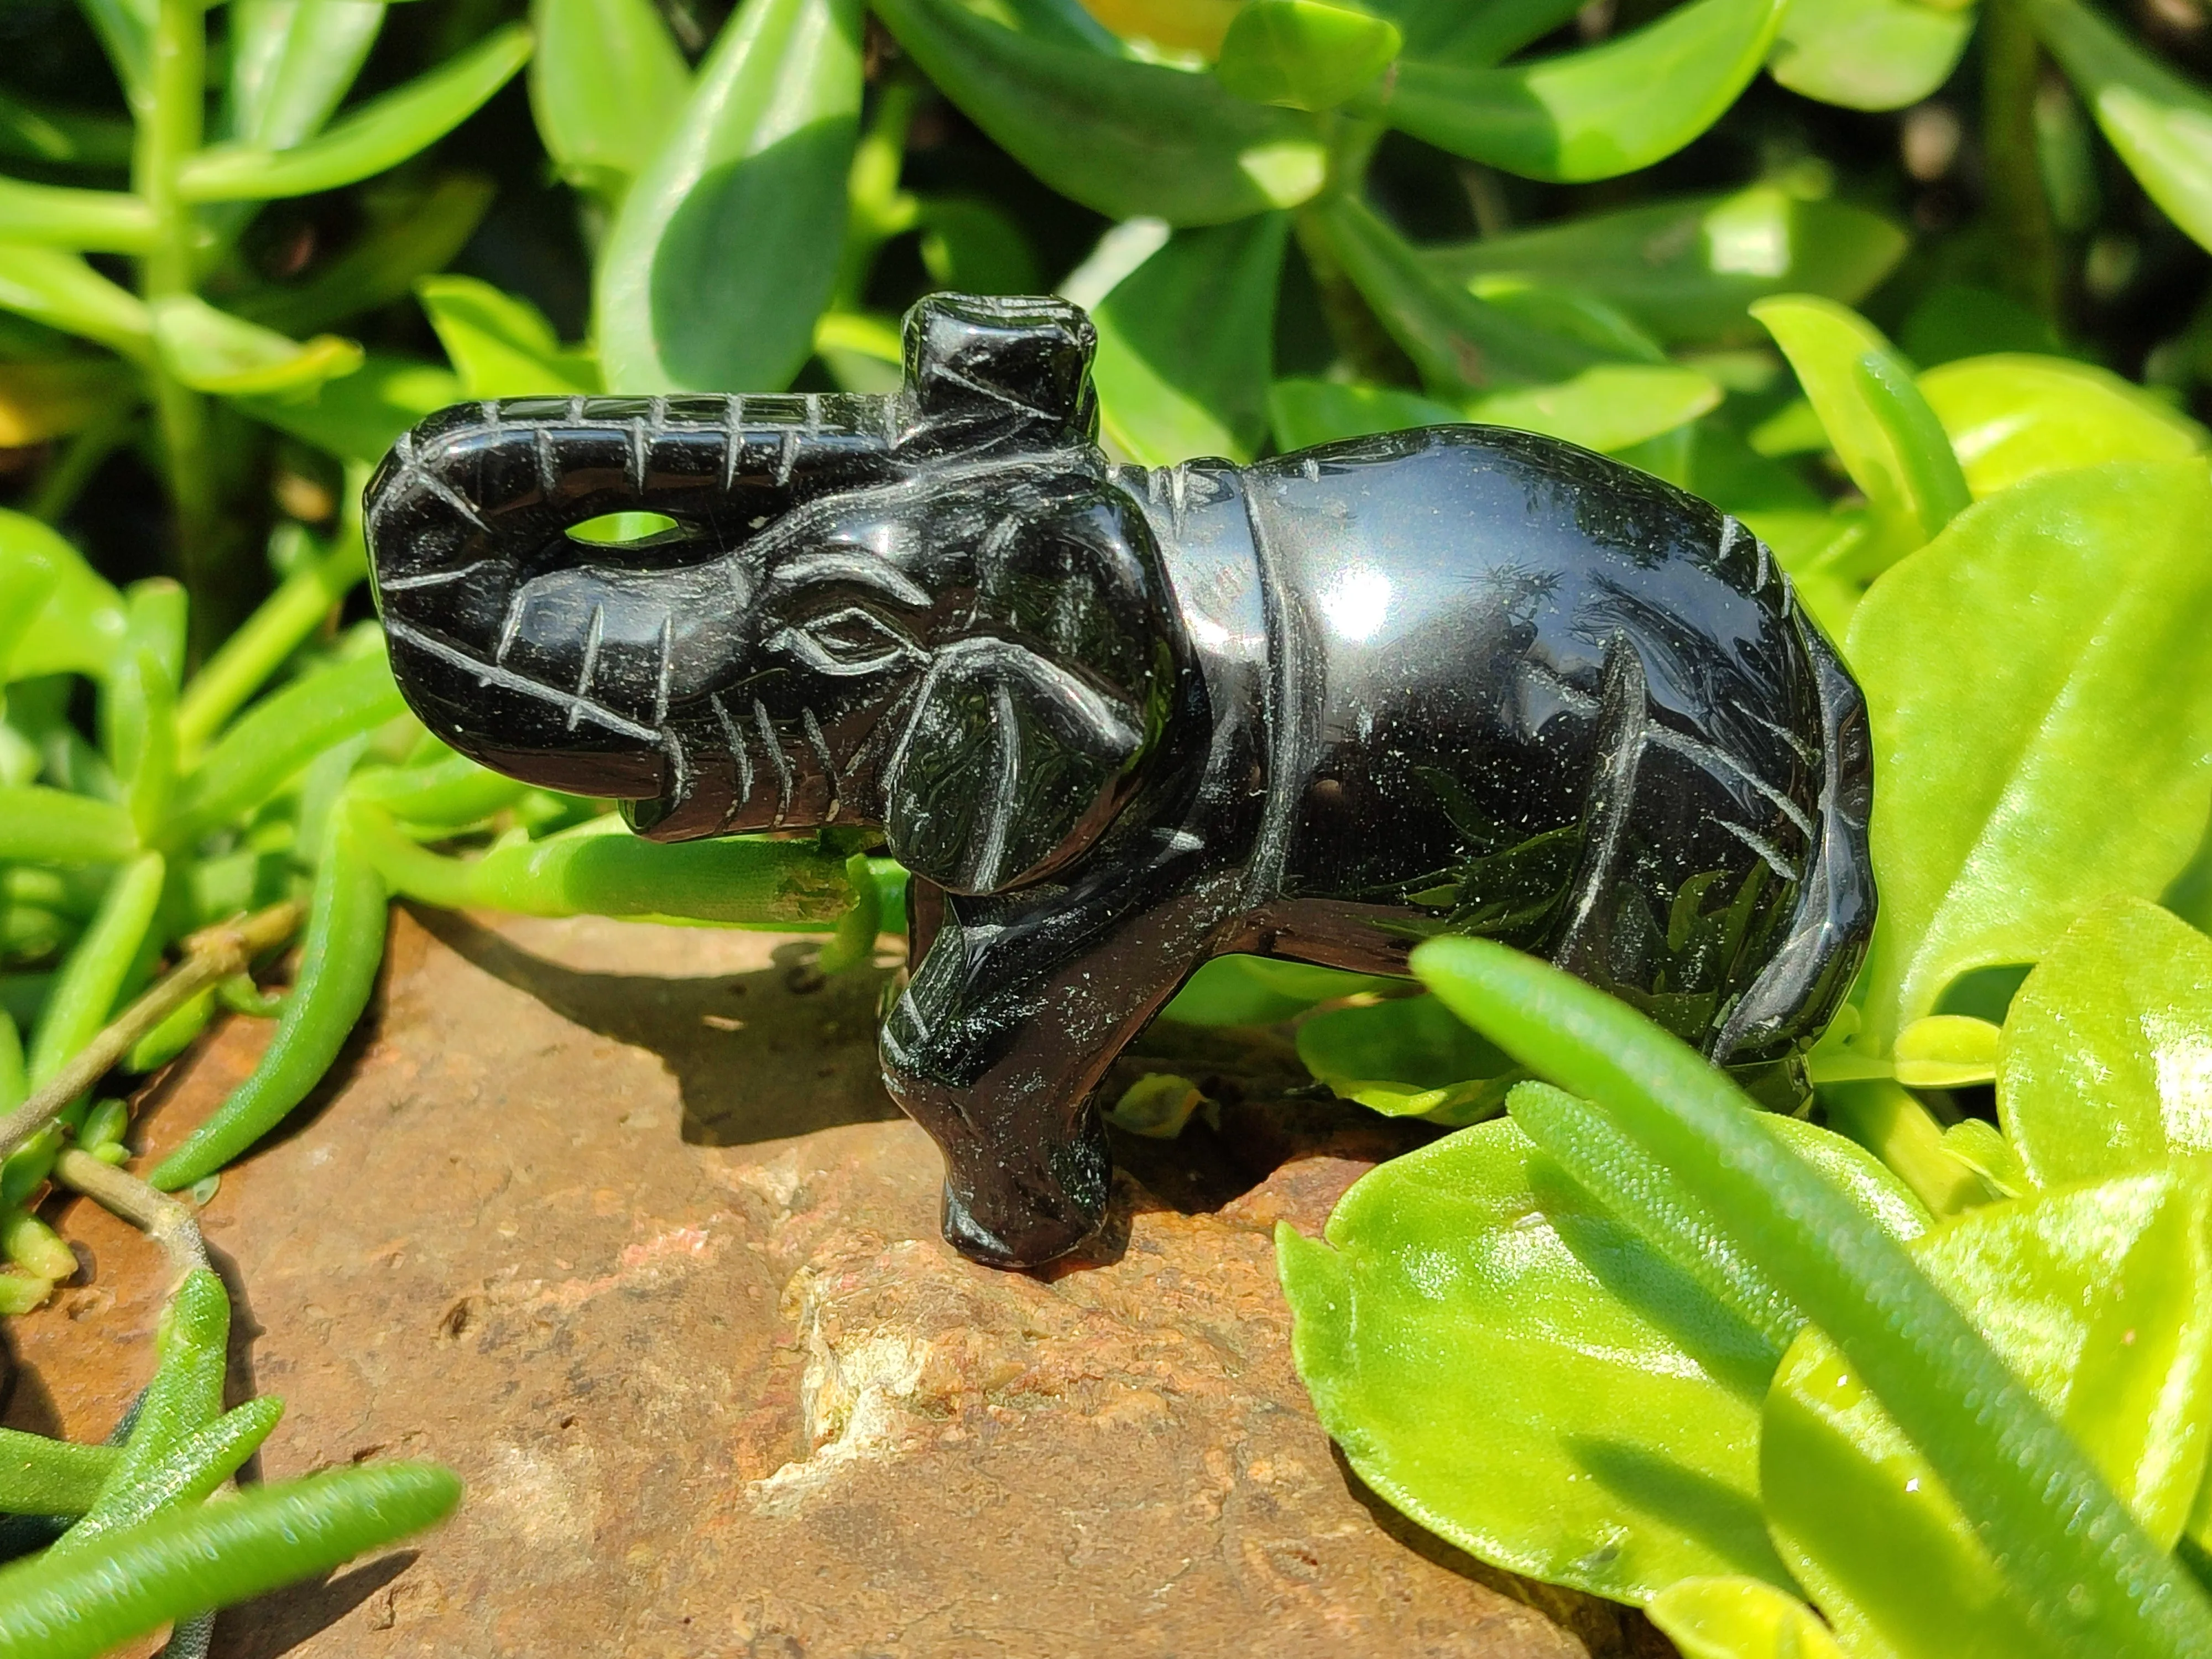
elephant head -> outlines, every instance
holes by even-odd
[[[550,787],[624,799],[637,830],[662,841],[849,822],[881,826],[891,856],[953,892],[994,892],[1042,877],[1090,844],[1126,799],[1164,708],[1179,655],[1172,606],[1144,515],[1109,479],[1096,446],[1089,320],[1066,303],[934,295],[905,322],[905,386],[896,394],[529,398],[459,406],[429,418],[401,440],[368,486],[365,526],[395,675],[411,705],[435,733],[489,766]],[[648,539],[613,546],[572,540],[569,527],[611,512],[665,514],[675,526]]]

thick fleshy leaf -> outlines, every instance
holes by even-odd
[[[599,386],[595,367],[587,352],[563,351],[550,323],[535,307],[474,277],[449,275],[425,278],[416,285],[416,295],[462,381],[464,394],[471,399],[596,392]]]
[[[2203,246],[2212,246],[2212,96],[2163,65],[2078,0],[2027,0],[2027,9],[2042,40],[2078,88],[2104,134],[2153,200],[2189,235]]]
[[[1986,1084],[1993,1081],[2000,1030],[1992,1023],[1971,1016],[1938,1013],[1914,1020],[1899,1033],[1894,1047],[1895,1076],[1899,1083],[1913,1089],[1948,1089]]]
[[[1653,1600],[1645,1609],[1652,1623],[1674,1642],[1684,1659],[1848,1659],[1826,1626],[1799,1599],[1761,1580],[1741,1577],[1692,1577],[1678,1582]]]
[[[1492,67],[1571,21],[1579,7],[1569,0],[1484,0],[1484,4],[1468,5],[1462,0],[1374,0],[1371,9],[1398,21],[1406,39],[1405,51],[1427,63],[1477,68]]]
[[[1969,1316],[2033,1394],[2060,1419],[2157,1542],[2170,1546],[2180,1531],[2203,1474],[2212,1394],[2212,1285],[2207,1285],[2202,1175],[2170,1169],[1974,1211],[1912,1246],[1919,1263]],[[1764,1413],[1760,1487],[1778,1550],[1841,1634],[1848,1650],[1916,1659],[2004,1659],[2066,1652],[2019,1598],[2007,1595],[1984,1547],[1942,1483],[1824,1335],[1808,1328],[1778,1371]]]
[[[1944,427],[1973,495],[1979,499],[2042,472],[2115,460],[2178,461],[2206,447],[2206,430],[2168,404],[2106,370],[2068,359],[2026,354],[1998,354],[1948,362],[1919,375],[1918,387]]]
[[[135,360],[144,361],[151,352],[151,318],[137,296],[97,272],[80,255],[64,249],[0,241],[0,309],[11,311],[52,328],[93,340]]]
[[[1397,388],[1292,377],[1275,382],[1269,392],[1270,422],[1278,449],[1287,452],[1348,438],[1464,421],[1465,414],[1459,407]]]
[[[2203,464],[2113,464],[2035,477],[1960,514],[1942,537],[1878,580],[1853,617],[1847,655],[1868,691],[1878,787],[1871,842],[1883,902],[1869,968],[1865,1017],[1876,1053],[1970,969],[2038,961],[2086,908],[2111,895],[2157,896],[2191,859],[2212,806],[2212,483]]]
[[[811,354],[815,322],[830,298],[845,238],[847,180],[856,137],[861,83],[861,15],[858,0],[749,0],[724,27],[673,131],[625,198],[603,257],[597,289],[596,329],[605,383],[617,392],[775,390],[787,385]]]
[[[1346,1194],[1320,1243],[1278,1229],[1279,1271],[1295,1316],[1293,1355],[1322,1420],[1366,1484],[1407,1516],[1480,1558],[1514,1572],[1640,1602],[1686,1576],[1744,1575],[1788,1584],[1765,1538],[1756,1492],[1757,1411],[1771,1361],[1763,1341],[1564,1176],[1509,1119],[1477,1125],[1378,1167]]]
[[[2059,939],[2015,994],[2003,1027],[1996,1078],[1999,1117],[2032,1178],[2045,1185],[2115,1175],[2178,1158],[2212,1152],[2212,941],[2166,910],[2140,899],[2117,899],[2089,911]]]
[[[1317,221],[1339,262],[1383,325],[1413,362],[1432,392],[1452,396],[1522,385],[1557,383],[1622,353],[1599,349],[1584,339],[1533,326],[1505,305],[1491,303],[1437,274],[1410,244],[1363,202],[1346,194],[1317,210]]]
[[[154,229],[152,215],[142,198],[128,192],[79,189],[0,178],[0,240],[96,252],[141,252],[151,245]]]
[[[1504,426],[1558,437],[1600,452],[1617,452],[1673,430],[1717,407],[1724,393],[1709,377],[1693,368],[1676,365],[1606,364],[1594,367],[1558,385],[1494,392],[1469,404],[1466,417],[1479,422]]]
[[[1247,0],[1227,30],[1215,66],[1215,75],[1231,94],[1253,101],[1318,112],[1334,108],[1369,86],[1396,57],[1403,38],[1395,23],[1367,11],[1319,0]]]
[[[990,295],[1024,295],[1040,292],[1044,285],[1035,252],[1024,231],[1003,209],[981,198],[934,197],[921,199],[918,208],[921,256],[933,282],[940,287],[959,292]]]
[[[1818,297],[1790,295],[1758,301],[1750,309],[1783,349],[1844,469],[1865,495],[1875,518],[1879,558],[1891,560],[1935,536],[1972,498],[1944,429],[1913,384],[1911,371],[1876,330],[1848,308]]]
[[[1037,24],[1036,0],[1005,0],[989,10],[1021,26],[1012,27],[962,0],[879,0],[875,9],[915,62],[981,129],[1054,190],[1115,219],[1153,216],[1181,226],[1218,223],[1305,201],[1325,182],[1327,157],[1319,127],[1310,114],[1251,104],[1228,93],[1210,76],[1132,61],[1077,44]]]
[[[353,342],[326,335],[303,343],[214,307],[193,295],[180,295],[158,301],[153,307],[155,345],[164,367],[180,381],[198,390],[225,394],[282,397],[307,394],[323,382],[356,372],[363,360],[362,349]]]
[[[342,459],[374,465],[398,435],[431,413],[460,400],[463,394],[459,378],[441,365],[382,353],[370,353],[356,373],[325,383],[305,398],[238,398],[237,403],[263,421]]]
[[[529,75],[532,107],[545,150],[569,182],[616,199],[649,161],[690,92],[690,71],[667,26],[650,0],[535,0],[531,15],[539,41]]]
[[[1571,286],[1617,305],[1662,340],[1673,343],[1742,342],[1760,337],[1747,311],[1752,301],[1783,292],[1812,292],[1847,304],[1856,301],[1894,267],[1908,240],[1893,222],[1863,209],[1828,200],[1802,201],[1776,186],[1763,185],[1726,195],[1686,198],[1577,217],[1559,224],[1423,251],[1431,266],[1462,284],[1480,277],[1512,276],[1547,286]]]
[[[1504,1105],[1510,1085],[1525,1074],[1505,1055],[1460,1021],[1431,995],[1393,999],[1316,1015],[1298,1026],[1298,1056],[1315,1077],[1338,1094],[1389,1116],[1419,1115],[1456,1127],[1492,1115]]]
[[[230,0],[228,24],[231,49],[222,131],[232,141],[273,150],[286,149],[321,130],[352,85],[380,31],[386,10],[381,0]]]
[[[1179,231],[1091,309],[1098,340],[1094,371],[1103,434],[1123,454],[1145,465],[1165,465],[1199,456],[1221,456],[1242,462],[1254,459],[1267,437],[1267,397],[1273,364],[1275,305],[1289,224],[1288,216],[1271,213],[1226,225]]]
[[[1774,80],[1808,98],[1853,109],[1874,111],[1897,109],[1924,100],[1950,77],[1972,33],[1976,15],[1971,8],[1939,7],[1917,0],[1791,0],[1767,64]]]
[[[1159,1016],[1175,1022],[1203,1026],[1273,1024],[1290,1018],[1323,1001],[1365,992],[1403,989],[1404,981],[1353,974],[1303,963],[1239,954],[1213,958],[1195,971]]]
[[[359,181],[393,167],[444,136],[481,106],[522,67],[532,50],[528,28],[517,25],[502,28],[424,75],[358,107],[318,136],[280,149],[246,142],[211,146],[191,157],[179,171],[179,187],[186,199],[197,202],[264,200],[314,193]]]
[[[1120,39],[1146,41],[1171,52],[1188,52],[1210,60],[1215,56],[1243,0],[1088,0],[1079,9],[1097,19]],[[1025,12],[1029,31],[1036,32],[1036,18]]]
[[[67,672],[98,678],[106,675],[126,635],[126,621],[121,597],[57,531],[27,514],[0,509],[0,684]]]
[[[1790,0],[1692,0],[1650,24],[1601,46],[1508,69],[1469,69],[1404,57],[1373,112],[1389,124],[1447,150],[1525,177],[1566,183],[1606,179],[1647,167],[1682,148],[1717,121],[1750,82],[1766,57]]]

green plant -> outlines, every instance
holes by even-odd
[[[387,9],[378,0],[82,0],[129,114],[0,94],[0,450],[27,457],[0,540],[0,1305],[33,1307],[76,1261],[35,1209],[54,1182],[181,1239],[190,1217],[136,1182],[119,1083],[162,1065],[221,1008],[280,1023],[254,1075],[153,1177],[201,1184],[292,1112],[334,1062],[374,985],[386,900],[826,930],[825,964],[857,963],[900,915],[902,876],[860,836],[653,847],[588,803],[515,786],[434,744],[400,708],[359,607],[362,472],[414,419],[462,398],[895,385],[897,312],[926,287],[1067,291],[1093,310],[1105,441],[1137,463],[1258,453],[1437,420],[1490,420],[1572,438],[1700,491],[1765,538],[1869,687],[1881,781],[1875,837],[1886,910],[1869,973],[1812,1061],[1825,1126],[1761,1119],[1629,1017],[1480,951],[1424,958],[1433,994],[1290,963],[1225,959],[1194,978],[1170,1013],[1201,1024],[1293,1020],[1315,1076],[1373,1109],[1468,1128],[1368,1178],[1317,1245],[1284,1240],[1302,1367],[1353,1462],[1394,1503],[1499,1564],[1644,1604],[1689,1654],[2136,1651],[2197,1644],[2204,1344],[2198,1178],[2212,896],[2203,431],[2183,410],[2205,376],[2212,179],[2196,85],[2080,0],[1992,0],[1989,11],[1914,0],[1693,0],[1602,17],[1561,1],[747,0],[689,48],[651,0]],[[301,1492],[203,1501],[274,1415],[258,1401],[223,1417],[179,1383],[149,1398],[154,1428],[121,1449],[5,1442],[0,1509],[88,1519],[0,1583],[0,1650],[80,1651],[321,1567],[451,1507],[441,1474],[354,1471]],[[460,125],[515,139],[572,191],[574,247],[514,241],[478,159],[439,140]],[[166,482],[171,582],[96,512],[144,447]],[[1912,159],[1914,120],[1963,110],[1986,195],[1954,228],[1932,198],[1977,169]],[[1198,1095],[1174,1078],[1139,1085],[1121,1117],[1146,1133],[1181,1131]],[[252,976],[305,921],[303,954],[282,996]],[[2070,1494],[2085,1531],[2057,1528],[2037,1485]],[[1466,1423],[1481,1418],[1486,1463],[1468,1479]],[[269,565],[246,556],[277,499]],[[528,58],[529,100],[494,98]]]

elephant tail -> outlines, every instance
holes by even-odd
[[[1729,1013],[1709,1051],[1717,1063],[1746,1063],[1767,1059],[1816,1036],[1847,994],[1869,945],[1878,901],[1870,873],[1868,838],[1873,783],[1870,738],[1865,699],[1819,627],[1800,604],[1792,605],[1792,620],[1814,677],[1820,721],[1822,769],[1814,846],[1810,848],[1796,904],[1776,951]]]
[[[585,793],[649,799],[661,793],[675,746],[666,726],[672,653],[715,651],[745,601],[744,543],[799,502],[900,476],[897,399],[856,395],[525,398],[455,406],[430,417],[399,439],[368,484],[363,511],[374,588],[402,693],[432,730],[459,750],[529,781]],[[585,544],[568,537],[569,526],[617,512],[655,512],[676,521],[660,535],[623,544]]]

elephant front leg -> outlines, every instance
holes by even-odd
[[[1006,1268],[1037,1266],[1078,1247],[1105,1218],[1113,1161],[1094,1094],[1113,1060],[1212,949],[1218,913],[1190,883],[1173,884],[1157,868],[1038,894],[947,900],[944,921],[884,1025],[882,1051],[886,1085],[902,1107],[938,1141],[946,1160],[944,1235],[970,1259]],[[1140,901],[1165,887],[1175,895],[1156,906]]]

